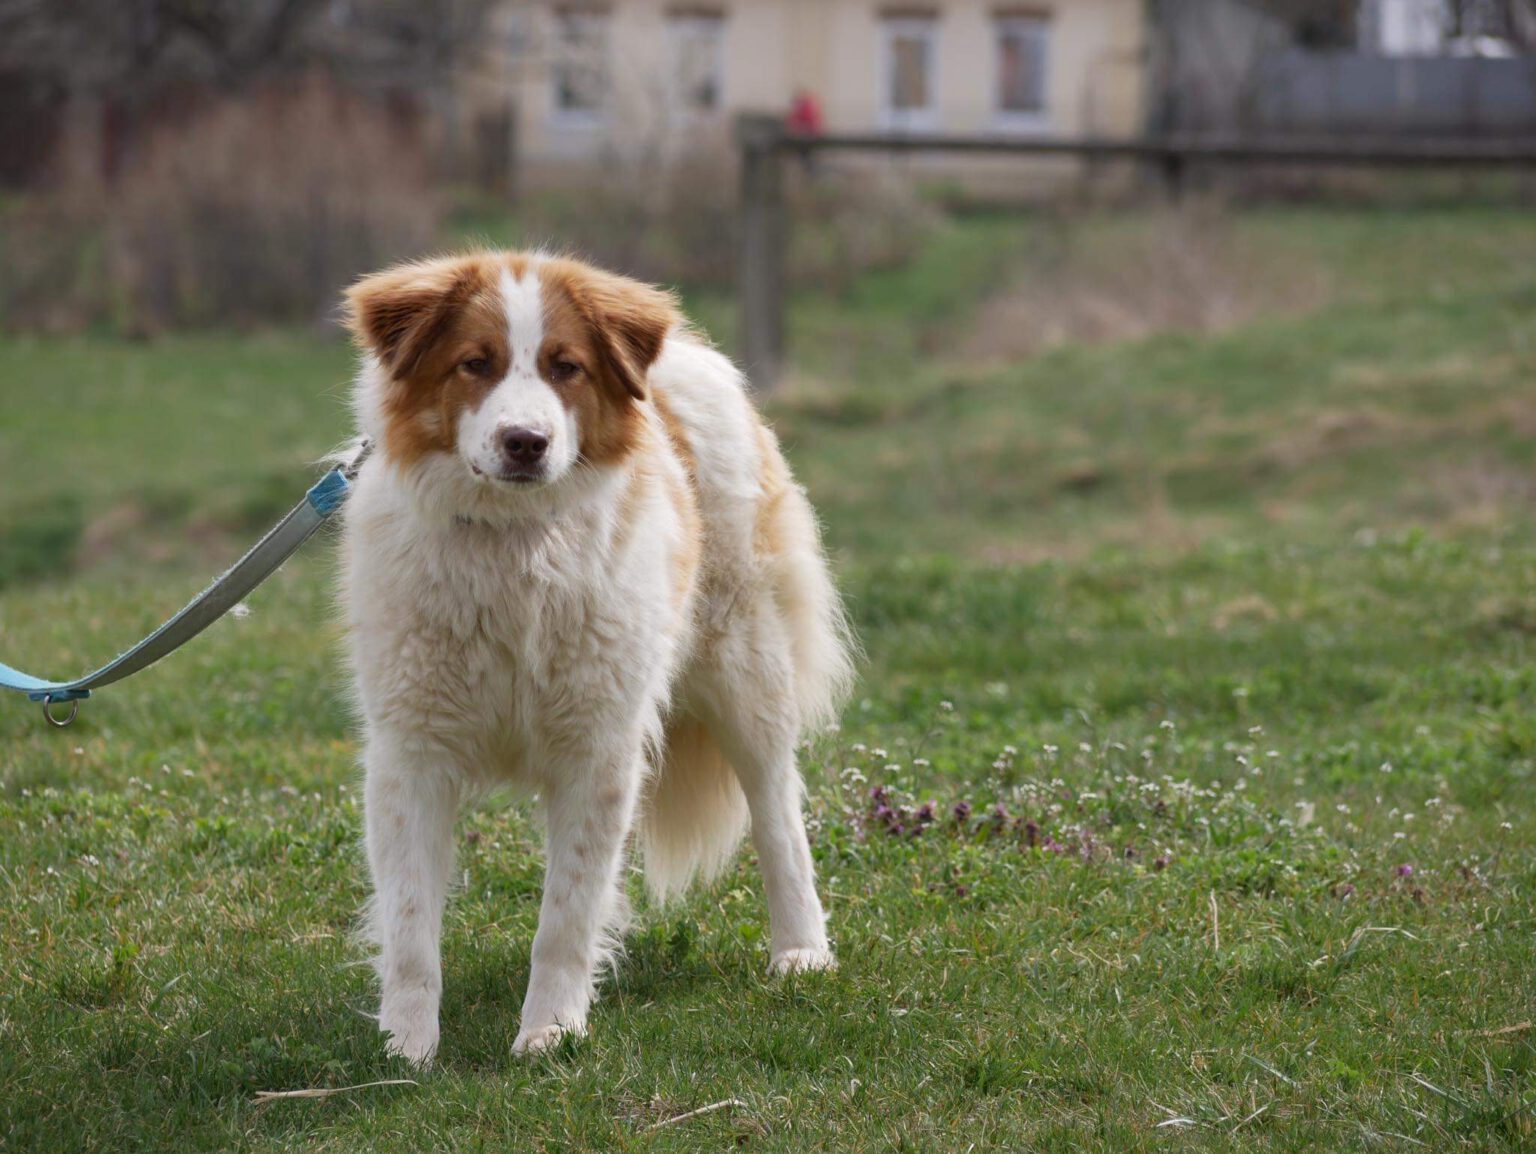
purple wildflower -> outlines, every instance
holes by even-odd
[[[961,800],[956,802],[953,808],[953,815],[956,822],[963,825],[968,822],[972,809],[970,802],[966,800]]]
[[[1155,871],[1161,871],[1167,868],[1169,864],[1169,860],[1166,856],[1160,855],[1154,861],[1153,866]]]
[[[1414,867],[1410,864],[1401,864],[1396,869],[1396,875],[1401,878],[1406,878],[1411,877],[1414,873]]]
[[[1024,832],[1027,845],[1033,847],[1039,844],[1041,834],[1040,827],[1034,819],[1030,818],[1024,824]]]

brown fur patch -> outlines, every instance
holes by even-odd
[[[515,276],[527,263],[519,258],[514,262],[489,254],[474,255],[402,266],[364,279],[348,292],[348,324],[357,340],[376,356],[391,380],[384,397],[383,451],[400,466],[409,466],[432,452],[453,452],[459,414],[477,406],[508,371],[507,320],[498,285],[502,269],[512,267]],[[463,366],[474,359],[486,362],[478,373]]]
[[[647,374],[669,332],[681,321],[672,297],[661,290],[566,259],[535,260],[524,254],[484,252],[398,266],[362,280],[347,293],[347,322],[358,343],[376,356],[391,380],[384,399],[384,452],[398,464],[409,465],[434,452],[454,452],[459,415],[478,406],[508,371],[507,318],[498,283],[504,270],[520,281],[532,266],[540,278],[545,330],[537,370],[576,414],[582,460],[598,465],[615,464],[637,449],[646,421],[638,406],[648,397]],[[555,371],[560,362],[578,366],[573,377]],[[486,362],[478,371],[465,367],[471,361]]]
[[[628,456],[640,443],[645,419],[637,405],[648,398],[647,375],[667,335],[681,320],[670,294],[565,258],[541,262],[538,271],[543,298],[545,334],[540,353],[540,372],[555,385],[566,405],[575,411],[582,439],[581,456],[593,464],[612,464]],[[557,380],[550,367],[562,359],[578,366],[581,371],[567,381]]]

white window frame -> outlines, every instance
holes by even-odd
[[[880,24],[881,67],[880,74],[882,89],[880,102],[882,125],[888,130],[906,132],[932,132],[940,127],[938,92],[939,70],[939,30],[937,17],[921,16],[891,16],[882,18]],[[896,59],[895,46],[897,40],[915,36],[925,41],[928,70],[927,81],[928,106],[921,108],[898,109],[894,105]]]
[[[672,79],[669,89],[669,101],[672,114],[679,119],[708,119],[722,114],[726,110],[725,38],[725,13],[670,13],[666,19],[669,61]],[[685,100],[681,86],[682,74],[682,53],[685,35],[705,30],[713,36],[713,55],[712,68],[716,98],[715,105],[707,108],[696,106]]]
[[[612,37],[612,14],[607,8],[555,10],[551,32],[554,58],[550,68],[550,99],[551,119],[558,127],[566,129],[596,128],[606,121],[612,96],[613,68]],[[586,21],[601,27],[602,58],[599,62],[604,72],[604,89],[599,106],[593,108],[569,108],[561,105],[561,84],[568,45],[564,36],[564,24],[566,20]]]
[[[1042,132],[1050,129],[1052,119],[1050,93],[1052,44],[1054,37],[1051,16],[1046,15],[999,15],[993,18],[992,81],[993,120],[997,130],[1026,133]],[[1041,107],[1036,110],[1022,110],[1008,109],[1003,106],[1003,39],[1008,33],[1020,33],[1039,37],[1043,44],[1041,71]]]

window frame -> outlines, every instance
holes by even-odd
[[[919,14],[883,15],[880,20],[880,77],[881,87],[880,114],[883,127],[896,132],[933,132],[941,127],[939,100],[939,21],[937,15]],[[894,101],[897,63],[895,49],[897,40],[913,36],[923,41],[925,49],[927,105],[920,108],[897,108]]]
[[[668,61],[672,76],[668,89],[669,110],[675,118],[685,120],[705,120],[720,116],[726,110],[726,17],[724,11],[695,9],[668,11],[665,17]],[[713,105],[707,107],[694,104],[686,99],[687,94],[683,87],[682,59],[685,34],[706,30],[712,38],[712,76],[715,99]]]
[[[612,35],[612,13],[608,8],[595,6],[570,6],[556,8],[553,13],[554,25],[551,38],[554,45],[554,56],[550,69],[550,105],[552,121],[563,128],[598,127],[608,119],[613,84]],[[563,105],[562,98],[566,78],[565,69],[572,64],[567,55],[576,45],[565,36],[570,21],[586,22],[599,30],[594,40],[601,40],[596,47],[599,57],[594,63],[601,71],[601,91],[594,107],[574,107]]]
[[[1037,132],[1048,130],[1052,124],[1052,105],[1050,97],[1051,65],[1051,52],[1054,36],[1052,16],[1045,12],[1000,12],[993,16],[993,41],[992,112],[994,124],[1001,130],[1019,132]],[[1037,38],[1040,43],[1039,107],[1035,109],[1009,109],[1004,106],[1004,83],[1003,58],[1005,38],[1011,34]]]

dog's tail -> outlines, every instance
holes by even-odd
[[[788,625],[795,682],[795,695],[801,734],[823,729],[836,720],[854,682],[859,646],[830,573],[815,514],[803,490],[785,475],[787,483],[781,499],[774,502],[770,515],[777,520],[776,533],[785,544],[773,559],[776,599]]]
[[[734,771],[702,722],[681,716],[669,722],[664,738],[664,751],[659,771],[651,781],[637,832],[648,892],[660,904],[681,893],[697,875],[706,881],[718,874],[733,856],[749,824],[746,801]]]

